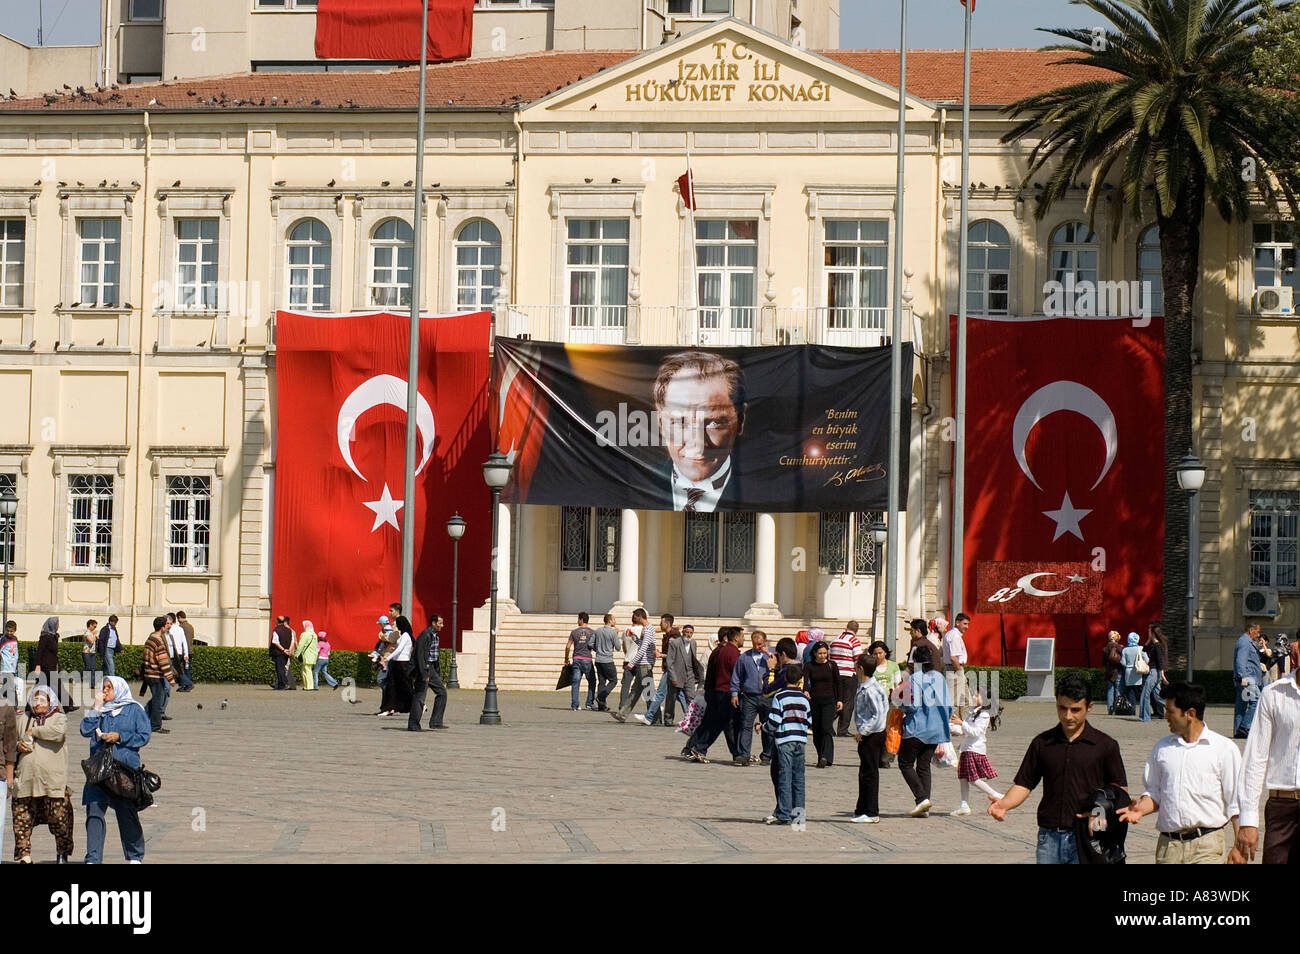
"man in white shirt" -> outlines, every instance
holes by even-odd
[[[174,647],[174,651],[171,656],[176,673],[178,685],[177,691],[182,692],[190,691],[193,687],[193,682],[189,675],[190,661],[190,653],[188,637],[181,623],[180,614],[174,613],[167,613],[168,627],[168,637],[169,651]]]
[[[970,617],[964,613],[958,613],[951,628],[944,632],[942,638],[942,661],[945,678],[949,683],[951,697],[954,703],[956,715],[959,721],[965,717],[969,702],[969,695],[964,672],[968,657],[967,651],[964,641],[964,635],[970,624]]]
[[[632,614],[633,631],[639,633],[636,647],[631,657],[625,660],[625,666],[634,673],[634,688],[619,711],[611,711],[612,717],[619,722],[625,722],[627,717],[647,690],[653,691],[653,665],[657,655],[655,642],[656,630],[648,624],[648,615],[644,609],[638,608]]]
[[[1172,733],[1156,743],[1147,759],[1143,774],[1144,792],[1140,798],[1118,813],[1121,820],[1136,825],[1145,815],[1156,812],[1159,835],[1156,851],[1156,864],[1223,864],[1227,844],[1223,830],[1230,821],[1236,830],[1239,811],[1238,790],[1241,756],[1232,741],[1206,727],[1202,718],[1207,699],[1203,686],[1178,682],[1166,695],[1165,716]]]
[[[1259,800],[1265,789],[1269,793],[1264,812],[1265,836],[1262,861],[1267,864],[1300,863],[1300,692],[1296,670],[1300,663],[1300,634],[1290,645],[1291,674],[1262,688],[1244,754],[1240,785],[1240,818],[1236,843],[1229,861],[1240,864],[1253,859],[1258,846]]]

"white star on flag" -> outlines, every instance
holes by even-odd
[[[387,524],[400,531],[400,526],[397,521],[397,513],[404,505],[402,500],[393,500],[388,486],[385,482],[380,500],[372,502],[364,502],[364,506],[375,512],[375,521],[372,527],[372,533],[382,525]]]
[[[1067,491],[1064,496],[1060,509],[1052,511],[1043,511],[1044,515],[1056,523],[1056,527],[1053,542],[1066,533],[1073,534],[1082,541],[1084,539],[1079,524],[1081,519],[1092,512],[1090,509],[1081,509],[1075,508],[1070,499]]]
[[[1068,577],[1068,581],[1071,583],[1081,583],[1085,582],[1085,577],[1081,575],[1073,574]]]

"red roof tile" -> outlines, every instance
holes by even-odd
[[[161,110],[286,110],[413,109],[418,95],[418,68],[408,67],[381,71],[249,73],[182,81],[125,85],[119,88],[62,90],[42,96],[0,101],[0,113],[40,111]],[[442,109],[513,109],[632,58],[636,51],[555,51],[431,65],[428,78],[430,107]],[[972,102],[976,105],[1003,105],[1028,94],[1068,82],[1108,75],[1087,67],[1051,65],[1064,54],[1030,50],[976,50],[972,62]],[[962,52],[958,50],[918,50],[909,52],[908,91],[923,98],[943,102],[960,102],[962,84]],[[843,65],[892,86],[898,82],[898,52],[834,50],[822,54]]]

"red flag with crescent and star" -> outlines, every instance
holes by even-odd
[[[1060,665],[1098,665],[1108,630],[1142,632],[1162,614],[1164,464],[1163,319],[1115,319],[970,317],[965,477],[964,610],[973,617],[966,639],[973,663],[998,665],[1004,625],[1009,665],[1021,664],[1027,637],[1055,637]],[[1070,592],[1101,589],[1100,609],[1095,601]],[[991,573],[993,561],[1003,561],[1001,577]],[[979,565],[986,564],[984,579],[977,579]]]
[[[277,312],[275,394],[276,426],[272,603],[274,615],[288,615],[296,632],[302,619],[311,619],[317,632],[326,631],[334,648],[370,650],[376,639],[378,617],[400,600],[409,315],[330,315]],[[432,611],[445,617],[444,647],[451,630],[452,548],[445,522],[456,511],[469,525],[459,544],[459,625],[467,630],[473,609],[487,598],[490,557],[490,499],[480,468],[491,452],[488,349],[491,317],[484,313],[423,318],[421,325],[417,425],[414,606],[403,609],[418,633]]]

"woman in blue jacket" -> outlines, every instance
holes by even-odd
[[[91,739],[90,752],[92,756],[106,743],[113,743],[113,753],[115,760],[131,768],[139,768],[141,764],[139,751],[149,742],[151,734],[150,722],[143,706],[132,697],[128,684],[121,677],[110,676],[105,679],[99,700],[82,720],[80,730],[82,736]],[[101,787],[87,782],[83,791],[82,801],[86,810],[87,864],[101,864],[106,827],[105,821],[106,809],[111,807],[115,813],[125,857],[128,862],[138,864],[143,862],[145,842],[136,807],[134,803],[110,794]]]
[[[951,740],[949,723],[952,707],[947,685],[941,673],[934,671],[931,647],[923,644],[913,650],[914,670],[895,692],[901,695],[904,714],[903,736],[898,756],[899,768],[914,796],[916,804],[908,814],[913,817],[924,817],[931,807],[931,766],[937,745]]]

